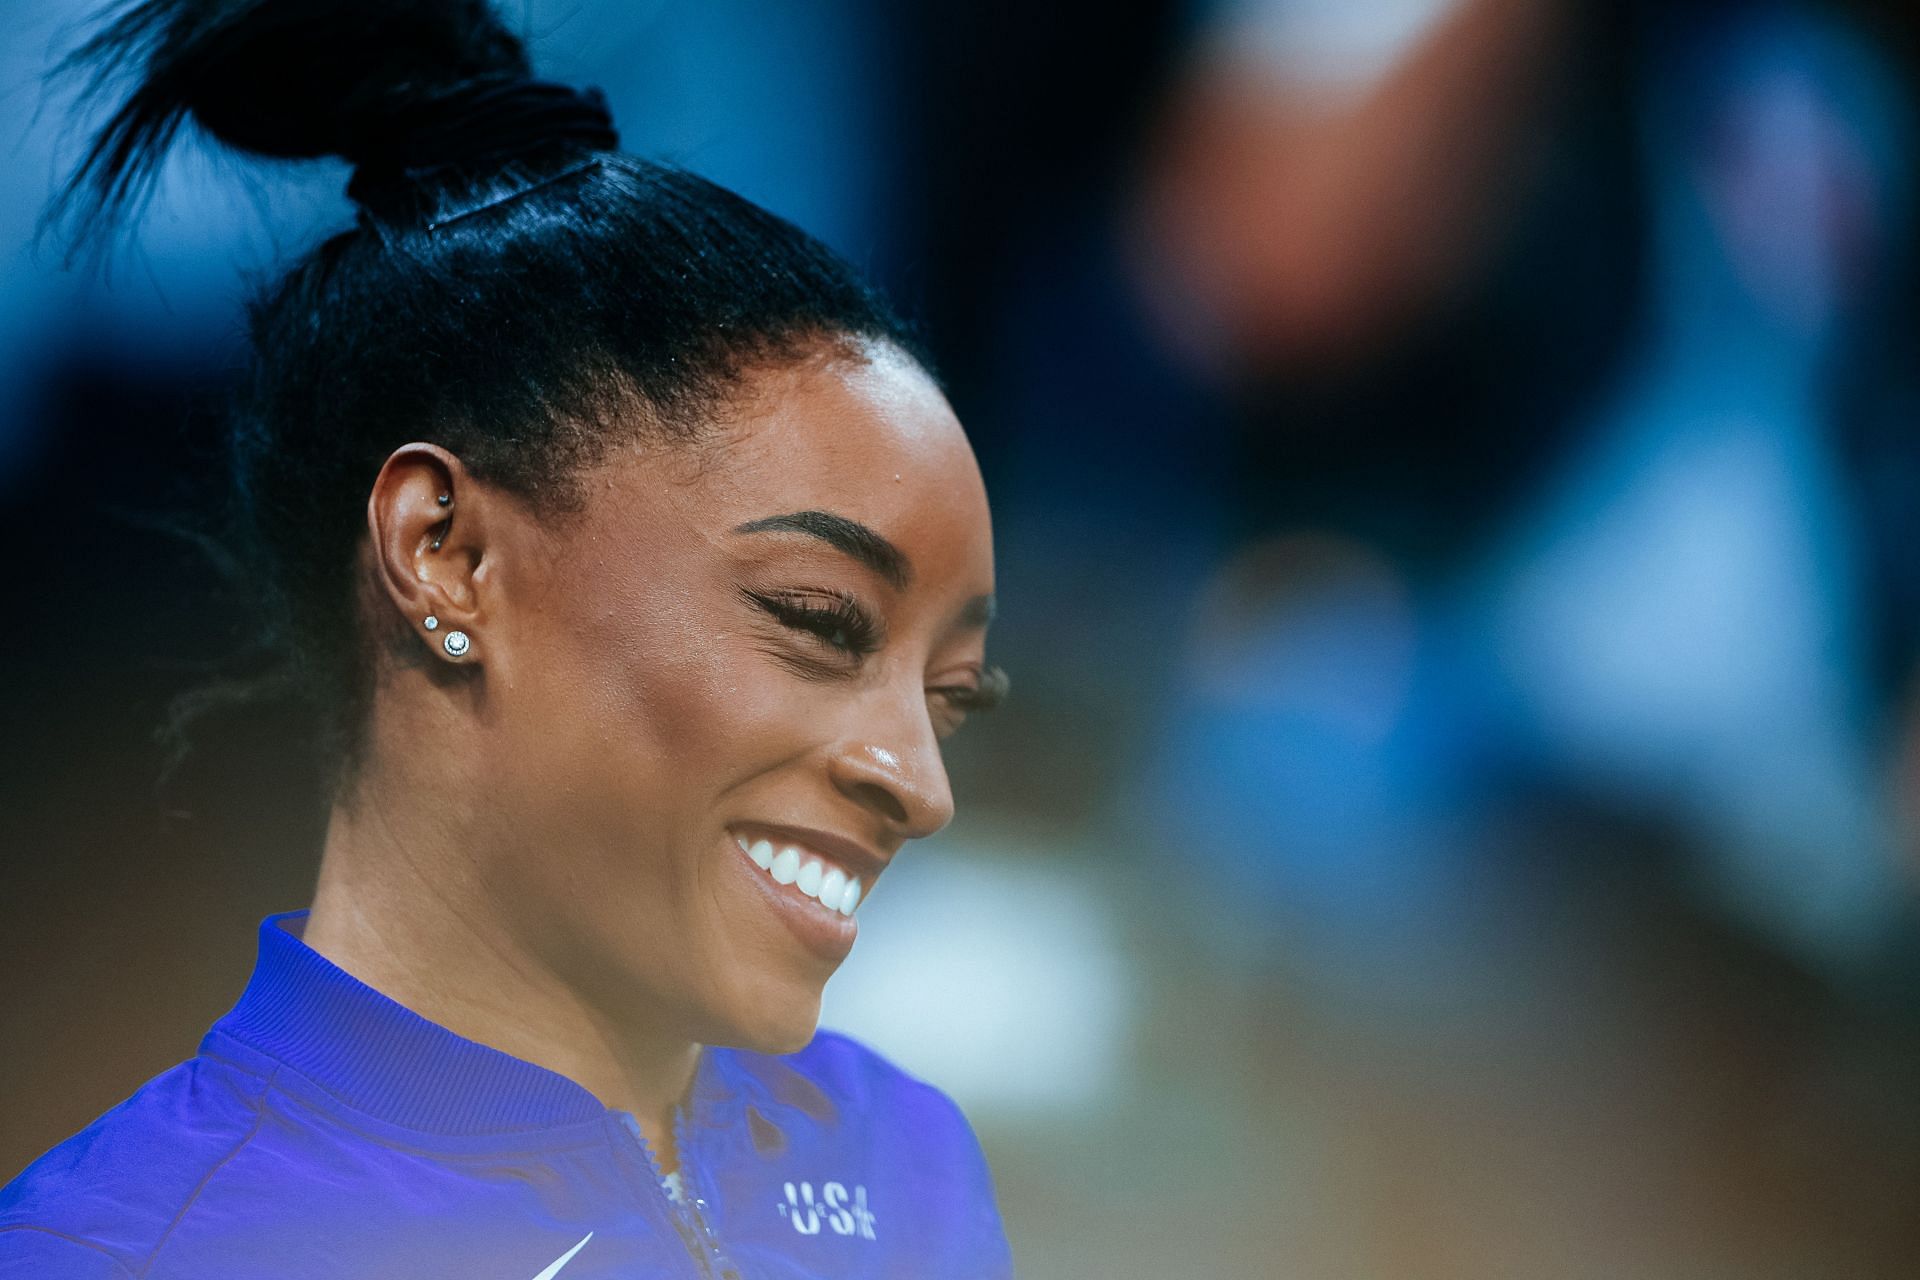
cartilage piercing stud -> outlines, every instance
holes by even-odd
[[[443,641],[443,647],[449,656],[457,658],[463,656],[468,650],[470,646],[469,637],[461,630],[452,630],[447,633]]]
[[[444,492],[439,494],[437,500],[439,505],[446,506],[450,504],[451,500],[450,494]]]

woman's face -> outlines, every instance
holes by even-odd
[[[614,1022],[640,1017],[702,1042],[788,1052],[812,1037],[822,988],[853,942],[861,903],[906,841],[939,831],[954,811],[940,746],[985,684],[984,641],[994,585],[989,515],[982,479],[959,422],[923,371],[889,347],[864,362],[824,357],[755,377],[713,446],[626,450],[588,475],[588,509],[580,522],[540,536],[541,555],[505,564],[473,652],[486,663],[489,748],[483,768],[492,863],[475,868],[512,942]]]

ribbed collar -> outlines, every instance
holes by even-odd
[[[608,1111],[589,1090],[558,1073],[461,1036],[413,1012],[331,962],[299,938],[308,913],[304,910],[267,916],[260,925],[257,962],[248,985],[233,1009],[213,1025],[205,1050],[222,1032],[299,1072],[348,1105],[393,1124],[435,1133],[472,1135],[540,1129],[593,1120]]]

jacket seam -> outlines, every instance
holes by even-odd
[[[270,1073],[230,1055],[203,1047],[199,1051],[198,1056],[218,1062],[257,1079],[265,1079]]]
[[[107,1258],[111,1265],[119,1272],[128,1276],[134,1276],[133,1272],[107,1249],[94,1242],[62,1232],[31,1224],[17,1224],[8,1226],[0,1227],[0,1233],[15,1231],[32,1232],[62,1240],[98,1253]]]
[[[147,1255],[146,1261],[134,1275],[144,1278],[149,1274],[161,1251],[190,1211],[196,1205],[214,1177],[244,1150],[262,1128],[266,1116],[265,1095],[272,1085],[275,1072],[268,1075],[250,1104],[255,1112],[254,1121],[245,1134],[228,1153],[213,1165],[203,1177]]]

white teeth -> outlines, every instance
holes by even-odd
[[[848,878],[841,869],[834,867],[825,870],[818,887],[817,897],[822,904],[830,909],[838,910],[843,897]]]
[[[777,883],[785,885],[794,883],[800,871],[800,855],[798,850],[790,845],[782,848],[773,858],[768,869],[772,877]]]
[[[819,898],[823,879],[823,868],[817,860],[808,859],[801,868],[795,881],[795,886],[810,897]]]
[[[849,876],[844,869],[805,853],[799,846],[789,845],[775,848],[768,838],[749,839],[736,834],[735,841],[753,862],[768,873],[775,882],[782,885],[792,885],[828,910],[852,916],[862,897],[862,884],[858,878]]]

